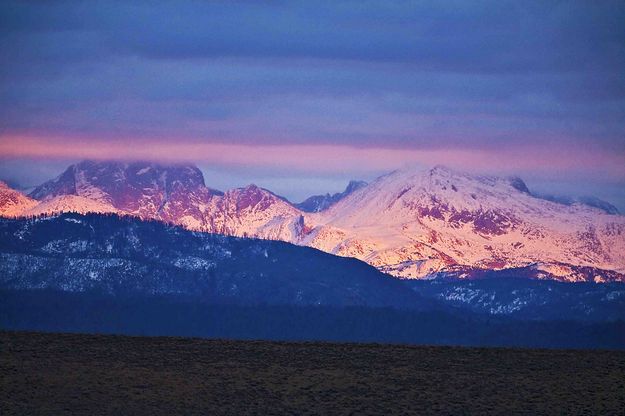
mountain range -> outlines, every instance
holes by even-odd
[[[27,196],[4,185],[0,186],[0,215],[14,217],[52,214],[62,212],[88,212],[111,213],[167,222],[192,230],[235,236],[277,240],[315,248],[338,256],[358,258],[386,273],[403,278],[426,278],[446,276],[471,279],[482,270],[501,270],[523,268],[530,271],[533,278],[567,281],[625,281],[625,217],[609,210],[578,201],[557,202],[533,195],[521,179],[471,175],[440,166],[425,170],[409,169],[399,170],[378,178],[370,183],[352,182],[343,193],[312,197],[300,204],[294,204],[268,190],[252,185],[223,192],[207,187],[200,169],[190,165],[164,165],[147,162],[124,163],[84,161],[70,167],[59,176],[37,187]]]

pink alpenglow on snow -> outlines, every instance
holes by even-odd
[[[429,169],[405,169],[392,172],[360,186],[320,212],[304,212],[284,198],[255,185],[221,192],[206,186],[202,173],[193,165],[171,165],[142,162],[102,162],[87,161],[71,166],[60,176],[32,190],[29,198],[7,187],[2,188],[2,213],[6,216],[84,212],[115,213],[165,221],[193,230],[237,236],[280,240],[313,247],[339,256],[356,257],[394,276],[405,278],[428,278],[442,272],[470,277],[471,270],[519,268],[528,267],[536,269],[536,277],[569,281],[598,281],[625,280],[625,217],[617,214],[608,206],[579,202],[567,204],[535,197],[521,179],[468,174],[440,166]]]

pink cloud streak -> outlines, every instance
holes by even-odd
[[[318,144],[314,145],[255,145],[199,142],[193,141],[136,140],[126,141],[89,139],[9,136],[0,136],[0,158],[134,160],[150,160],[166,162],[183,162],[206,163],[224,166],[275,168],[317,173],[390,171],[411,164],[421,164],[426,165],[443,164],[465,170],[483,172],[519,173],[528,171],[556,176],[575,174],[590,174],[607,179],[625,180],[625,160],[622,154],[601,149],[577,149],[573,147],[546,146],[513,147],[475,150],[454,148],[438,149],[407,149]]]

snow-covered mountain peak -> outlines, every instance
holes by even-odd
[[[284,198],[254,184],[250,184],[241,188],[237,188],[227,191],[224,196],[227,199],[236,200],[236,203],[239,210],[251,207],[256,207],[259,209],[265,209],[269,206],[278,203],[292,208],[291,204]]]
[[[502,211],[527,210],[542,204],[546,210],[552,205],[541,199],[532,196],[525,182],[520,177],[502,177],[483,175],[473,175],[442,166],[437,166],[430,169],[408,169],[398,170],[377,179],[362,192],[355,193],[337,205],[333,211],[340,211],[342,206],[368,204],[374,203],[385,210],[389,210],[402,206],[414,209],[435,207],[446,212],[479,211],[493,210]]]
[[[37,205],[37,201],[30,198],[18,191],[10,187],[4,182],[0,180],[0,216],[9,217],[13,217],[21,214]]]
[[[363,259],[393,274],[406,277],[421,277],[437,271],[458,267],[499,268],[523,266],[536,262],[546,264],[555,262],[621,271],[625,265],[625,218],[608,214],[596,208],[576,205],[567,206],[531,196],[521,179],[471,175],[443,167],[422,170],[408,169],[398,170],[377,179],[366,187],[348,196],[314,218],[317,224],[322,224],[326,231],[317,231],[310,244],[324,250]]]
[[[259,197],[266,196],[270,196],[274,194],[270,191],[260,187],[252,183],[240,188],[236,188],[231,191],[241,195],[257,196]]]
[[[459,172],[445,165],[439,164],[438,164],[429,169],[428,170],[429,175],[432,176],[436,175],[447,176],[455,175],[459,174]]]
[[[206,189],[202,173],[197,167],[190,165],[165,165],[149,162],[133,162],[129,163],[112,161],[92,161],[86,160],[69,167],[58,177],[39,186],[31,193],[32,197],[39,200],[47,200],[59,195],[75,195],[110,204],[118,208],[131,211],[139,210],[141,204],[135,202],[147,199],[152,199],[153,209],[157,209],[164,203],[168,193],[179,191],[192,192],[200,190],[204,192],[215,193],[219,192]]]
[[[226,191],[223,196],[214,197],[208,206],[204,217],[206,224],[204,230],[230,235],[284,240],[293,242],[298,241],[301,227],[301,212],[283,198],[265,189],[252,184],[242,188],[237,188]]]
[[[369,215],[373,212],[381,213],[405,208],[416,212],[420,208],[430,208],[435,207],[439,210],[449,211],[476,210],[483,209],[487,206],[496,205],[500,207],[502,202],[510,197],[512,193],[520,193],[511,185],[510,180],[486,176],[473,176],[455,171],[449,168],[438,166],[431,169],[408,169],[398,170],[377,179],[368,186],[348,196],[334,206],[330,211],[330,215],[340,215],[340,211],[358,211],[365,215]]]
[[[154,218],[181,224],[189,228],[200,229],[204,222],[204,212],[211,199],[223,193],[205,187],[203,174],[196,166],[185,164],[162,164],[150,162],[91,161],[86,160],[69,167],[58,177],[37,187],[30,195],[36,199],[46,202],[60,196],[75,196],[101,204],[97,212],[102,212],[103,207],[111,207],[118,212],[145,218]],[[67,211],[81,212],[85,204],[83,200],[67,198],[62,202]],[[77,203],[77,207],[69,207],[70,203]]]

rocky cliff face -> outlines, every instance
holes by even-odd
[[[173,165],[165,166],[161,164],[137,162],[133,163],[84,161],[78,164],[70,166],[65,172],[55,179],[45,183],[34,190],[29,196],[44,202],[59,196],[72,195],[97,201],[112,207],[117,211],[144,218],[154,218],[169,222],[176,222],[194,229],[200,227],[203,221],[203,211],[213,197],[222,194],[206,187],[202,173],[198,168],[188,165]]]
[[[308,198],[302,202],[294,205],[299,209],[305,212],[310,212],[314,213],[324,211],[332,206],[344,198],[361,188],[365,187],[367,183],[363,181],[351,180],[344,191],[340,193],[320,195],[315,195]]]

